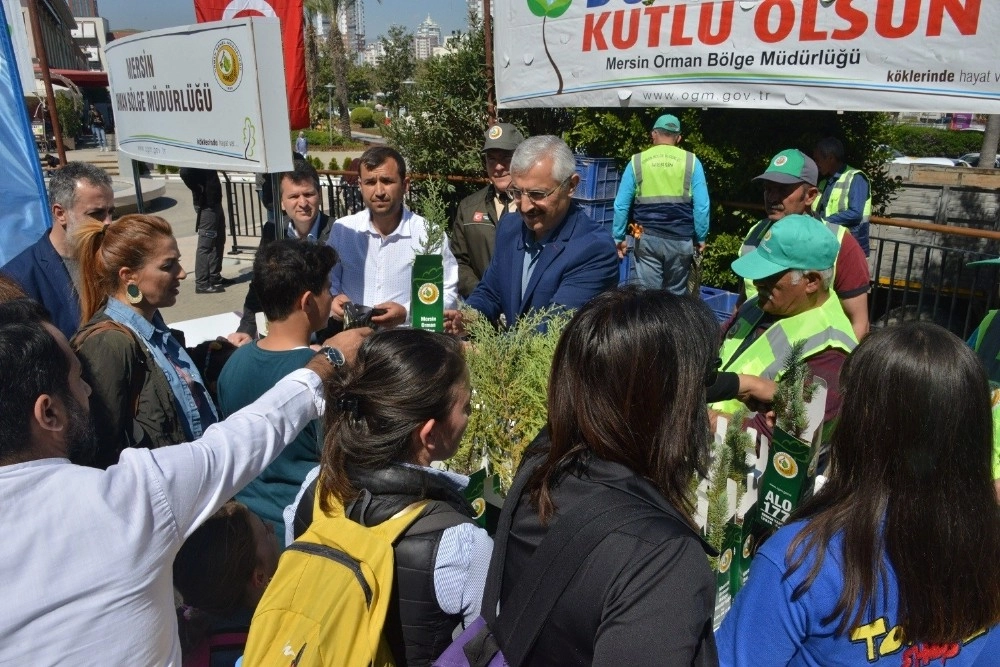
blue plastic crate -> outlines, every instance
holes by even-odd
[[[583,156],[576,156],[576,170],[580,177],[580,182],[573,197],[583,200],[598,200],[613,199],[617,193],[619,178],[618,170],[614,160],[609,158],[595,158]]]
[[[717,320],[721,323],[728,321],[735,309],[739,296],[738,294],[716,288],[701,286],[700,291],[701,298],[713,311]]]
[[[609,230],[614,218],[614,199],[608,199],[599,201],[592,201],[578,200],[577,203],[590,217],[600,224],[607,225]]]

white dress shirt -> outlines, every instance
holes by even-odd
[[[236,492],[257,476],[308,423],[319,416],[323,408],[323,386],[317,374],[304,369],[295,371],[251,405],[207,429],[201,440],[157,449],[125,449],[118,463],[105,470],[77,466],[62,458],[49,458],[0,467],[0,525],[4,534],[0,560],[0,665],[84,665],[181,666],[181,656],[174,606],[172,562],[183,541]]]
[[[336,249],[340,258],[331,275],[331,290],[334,295],[345,293],[354,303],[371,306],[391,301],[401,304],[407,311],[406,324],[410,323],[411,276],[414,259],[425,239],[427,221],[404,206],[402,220],[395,231],[384,238],[372,225],[368,209],[336,220],[327,242]],[[445,236],[441,250],[444,273],[444,308],[449,309],[457,308],[458,265]]]

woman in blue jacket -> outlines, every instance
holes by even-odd
[[[949,665],[996,665],[1000,651],[1000,568],[1000,515],[990,474],[992,431],[988,383],[981,363],[962,341],[937,325],[921,322],[898,325],[867,336],[846,362],[841,380],[844,402],[831,447],[830,477],[820,492],[801,506],[791,522],[763,544],[753,561],[751,574],[716,636],[721,665]]]

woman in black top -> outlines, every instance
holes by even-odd
[[[516,477],[530,476],[522,496],[506,500],[516,504],[505,554],[499,616],[504,617],[504,602],[525,578],[528,561],[549,530],[574,513],[583,511],[600,492],[612,488],[629,502],[627,514],[654,509],[652,516],[611,531],[589,555],[554,607],[525,665],[713,665],[717,660],[713,635],[714,579],[706,557],[710,549],[697,535],[691,516],[690,484],[696,472],[702,472],[709,444],[706,383],[715,367],[718,325],[702,302],[662,291],[628,287],[602,293],[578,311],[564,333],[555,352],[548,393],[550,443],[542,443],[528,454]]]

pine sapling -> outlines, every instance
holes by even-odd
[[[735,481],[741,494],[746,491],[746,478],[752,467],[747,462],[747,455],[754,450],[754,440],[744,428],[744,424],[749,414],[748,409],[740,407],[732,416],[727,427],[723,442],[725,455],[729,458],[729,467],[728,476]]]
[[[774,401],[775,421],[777,426],[794,437],[800,438],[808,426],[808,418],[806,410],[806,382],[811,380],[811,374],[803,358],[804,341],[795,342],[786,358],[778,380]],[[812,395],[811,387],[807,394]]]
[[[444,194],[453,188],[445,181],[438,178],[425,180],[422,186],[422,193],[419,198],[419,208],[421,216],[427,221],[426,230],[426,236],[420,246],[418,254],[433,255],[441,252],[448,224],[447,207]]]
[[[723,543],[726,525],[729,519],[729,501],[727,491],[727,483],[730,472],[730,455],[724,443],[716,448],[714,459],[709,472],[708,506],[706,524],[706,532],[707,540],[716,551],[721,552]],[[717,568],[717,559],[709,558],[713,569]]]

